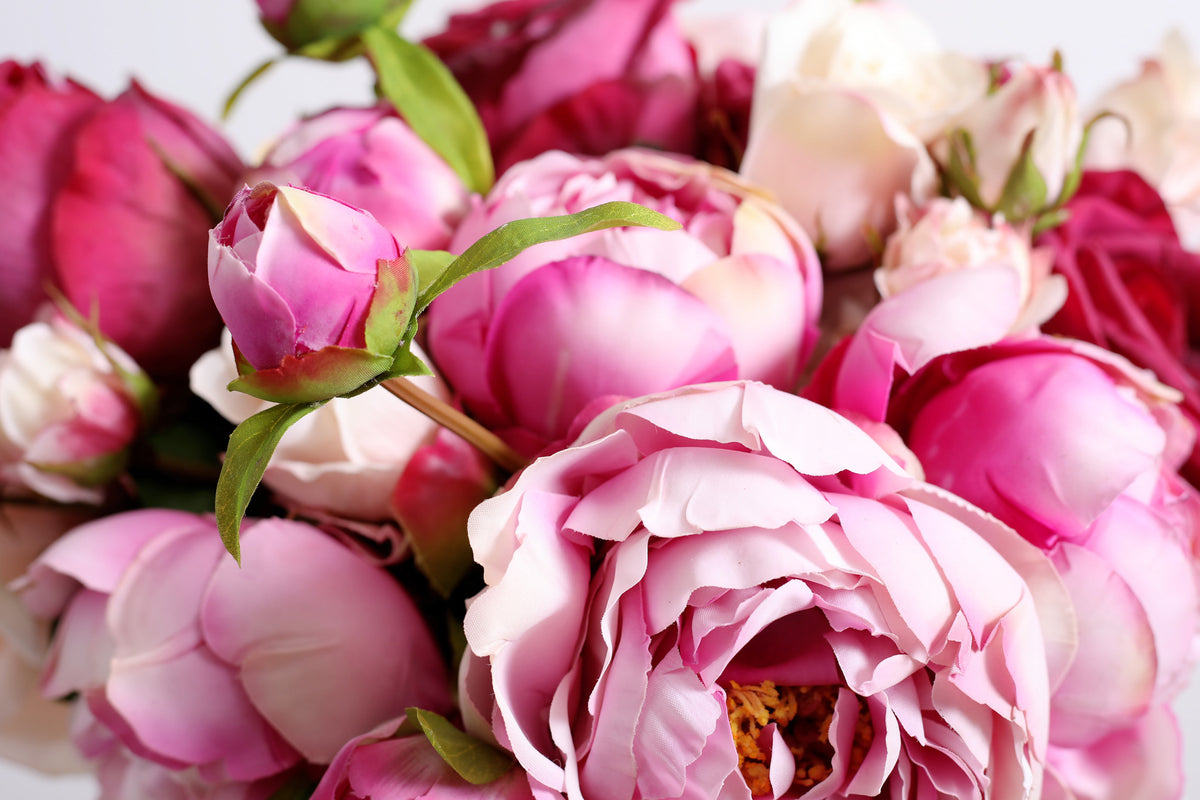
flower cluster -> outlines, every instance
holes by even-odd
[[[1174,704],[1200,649],[1200,216],[1195,62],[1177,35],[1136,76],[1084,107],[1062,62],[987,61],[945,49],[921,19],[889,0],[796,0],[770,15],[699,21],[671,0],[503,0],[454,17],[423,43],[397,34],[409,2],[258,0],[260,21],[291,57],[370,61],[379,99],[302,118],[245,162],[212,126],[136,84],[110,100],[40,64],[4,63],[0,92],[0,253],[0,756],[52,772],[92,770],[103,800],[709,799],[886,797],[1015,800],[1177,800],[1186,778]]]

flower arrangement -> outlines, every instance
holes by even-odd
[[[1184,797],[1187,774],[1174,706],[1194,671],[1200,618],[1200,331],[1191,302],[1200,283],[1200,229],[1192,165],[1199,66],[1177,35],[1132,78],[1083,108],[1062,62],[983,61],[945,49],[912,11],[888,0],[794,0],[774,13],[693,26],[670,0],[502,0],[459,15],[419,42],[397,33],[410,5],[400,0],[258,0],[257,12],[286,62],[369,64],[376,102],[337,106],[296,121],[248,164],[211,124],[138,84],[109,99],[42,63],[5,62],[0,92],[0,181],[5,202],[0,320],[0,757],[50,772],[91,771],[104,799],[321,800],[892,797],[1167,800]],[[230,94],[235,111],[265,66]]]

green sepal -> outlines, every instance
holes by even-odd
[[[272,57],[258,65],[237,84],[227,97],[222,109],[220,117],[222,121],[227,120],[237,102],[248,88],[280,61],[280,58]]]
[[[231,435],[217,484],[215,496],[215,515],[221,538],[227,550],[240,565],[240,525],[250,501],[280,440],[288,428],[322,405],[324,401],[304,404],[283,404],[270,407],[251,416],[237,426]]]
[[[364,321],[364,336],[366,348],[371,353],[390,353],[402,345],[415,306],[417,294],[417,278],[405,253],[395,260],[379,260],[377,266],[377,285]]]
[[[392,359],[390,354],[383,355],[361,349],[331,346],[299,356],[285,356],[278,367],[248,372],[228,383],[228,390],[242,392],[267,401],[286,404],[300,404],[316,402],[351,393],[390,370]]]
[[[341,61],[358,54],[352,51],[358,46],[357,35],[373,26],[389,27],[394,30],[400,23],[411,5],[411,0],[298,0],[289,12],[286,20],[281,26],[266,19],[260,20],[269,34],[287,48],[290,53],[323,60]]]
[[[408,719],[418,725],[436,751],[457,774],[474,786],[490,783],[500,778],[513,767],[512,757],[497,748],[462,731],[445,718],[431,711],[409,707],[406,711]]]
[[[49,284],[45,287],[58,311],[84,332],[90,336],[98,351],[110,366],[126,396],[132,400],[138,411],[140,427],[144,430],[149,427],[159,413],[160,395],[158,388],[146,373],[136,366],[133,370],[126,369],[108,350],[114,343],[101,333],[98,321],[98,309],[93,306],[91,319],[86,318],[56,286]]]
[[[79,459],[68,462],[27,462],[31,466],[44,473],[62,475],[81,487],[90,488],[104,486],[110,483],[122,474],[128,462],[128,451],[124,448],[116,452],[105,453],[97,456]]]
[[[485,195],[494,183],[494,167],[486,133],[475,107],[444,63],[426,47],[405,40],[394,31],[380,26],[373,26],[362,32],[361,39],[377,74],[380,95],[389,101],[419,137],[444,159],[472,191]]]
[[[434,374],[431,368],[411,350],[412,339],[409,336],[393,355],[392,366],[382,379],[396,377],[420,377]]]
[[[1034,217],[1046,208],[1048,200],[1048,190],[1045,180],[1034,162],[1032,151],[1036,131],[1032,130],[1025,136],[1019,156],[1010,170],[1000,196],[991,211],[1000,213],[1009,221],[1017,222]]]
[[[406,251],[411,266],[417,277],[417,285],[419,289],[432,285],[454,260],[455,256],[450,252],[438,250],[422,250],[410,249]]]
[[[976,153],[970,133],[964,129],[955,129],[948,134],[948,162],[943,168],[943,177],[946,193],[960,195],[976,208],[983,209],[988,208],[979,192],[979,184]]]
[[[455,283],[473,273],[493,268],[507,262],[529,247],[540,243],[559,240],[602,229],[626,226],[650,227],[668,231],[681,229],[680,223],[662,214],[640,205],[623,201],[612,201],[569,215],[522,219],[509,222],[484,235],[446,267],[429,286],[422,285],[417,302],[417,314],[421,313],[435,297]]]
[[[1039,235],[1060,225],[1067,221],[1070,217],[1070,210],[1065,208],[1058,208],[1050,210],[1038,215],[1030,233],[1031,238],[1035,238]]]

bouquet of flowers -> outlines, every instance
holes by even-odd
[[[4,62],[0,96],[0,716],[0,756],[52,772],[92,770],[105,800],[249,800],[917,798],[1180,799],[1186,770],[1172,705],[1194,671],[1200,612],[1200,182],[1200,66],[1177,35],[1132,78],[1083,108],[1062,62],[981,61],[942,48],[921,19],[888,0],[795,0],[778,12],[699,23],[671,0],[503,0],[457,16],[422,42],[398,34],[409,0],[257,0],[261,20],[282,51],[231,94],[230,107],[275,60],[366,61],[378,101],[298,119],[250,164],[197,115],[136,85],[109,99],[42,63]]]

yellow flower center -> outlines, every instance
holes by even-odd
[[[726,693],[726,704],[734,741],[739,757],[739,768],[753,796],[771,795],[769,775],[769,756],[760,745],[762,730],[772,722],[776,725],[795,760],[796,771],[791,787],[801,795],[831,775],[834,747],[828,737],[840,686],[779,686],[768,680],[757,684],[743,685],[731,681]],[[863,762],[873,740],[874,732],[866,702],[860,697],[852,747],[848,761],[848,774],[853,774]]]

